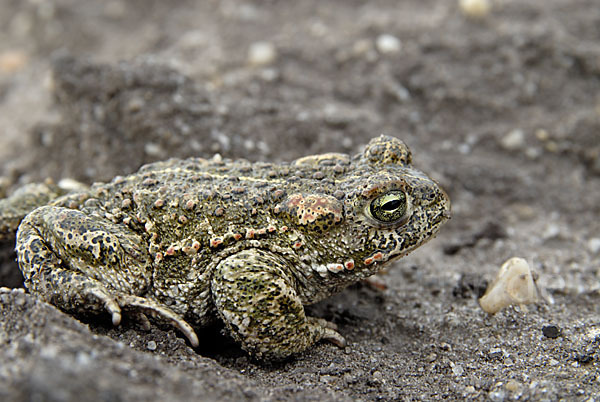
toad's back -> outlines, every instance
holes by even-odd
[[[300,254],[309,247],[310,255],[321,264],[326,264],[325,260],[315,258],[317,248],[326,248],[310,238],[310,226],[299,227],[285,202],[292,195],[328,195],[341,204],[344,197],[340,183],[350,177],[352,163],[347,155],[329,154],[313,159],[303,159],[291,164],[250,163],[246,161],[208,160],[197,158],[182,160],[174,159],[147,165],[133,175],[115,178],[111,183],[94,185],[85,195],[80,195],[81,210],[89,214],[97,214],[118,224],[124,224],[147,239],[149,257],[153,260],[153,293],[158,300],[168,305],[191,322],[202,325],[216,317],[210,295],[210,273],[222,258],[248,248],[259,248],[271,250],[287,256],[291,263],[307,265],[299,260]],[[58,202],[73,205],[74,195]],[[322,211],[332,219],[334,213]],[[308,264],[309,277],[314,273]]]

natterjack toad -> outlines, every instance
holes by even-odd
[[[95,184],[87,190],[63,195],[30,212],[20,224],[17,236],[18,261],[29,291],[69,312],[108,312],[117,326],[125,313],[147,324],[147,315],[177,327],[195,347],[200,343],[194,329],[221,318],[232,337],[255,358],[278,359],[303,351],[322,338],[343,346],[344,338],[325,320],[305,316],[304,305],[312,304],[374,273],[432,238],[449,216],[450,201],[444,191],[426,175],[412,167],[410,150],[400,140],[382,135],[372,140],[363,152],[353,157],[342,154],[327,154],[304,157],[288,164],[253,163],[220,159],[176,159],[146,165],[136,173],[105,184]]]

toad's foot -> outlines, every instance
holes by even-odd
[[[172,310],[151,299],[139,296],[148,288],[149,280],[148,268],[150,259],[139,236],[124,227],[98,217],[87,216],[79,211],[56,207],[41,207],[29,214],[19,228],[17,236],[17,250],[21,270],[24,274],[26,287],[49,302],[67,311],[91,313],[108,312],[115,326],[121,322],[122,310],[138,317],[144,326],[148,326],[146,314],[176,327],[186,336],[194,347],[199,346],[198,338],[191,326]]]
[[[100,287],[91,288],[89,295],[99,300],[111,316],[113,325],[117,326],[121,323],[122,311],[132,312],[131,314],[136,320],[140,322],[144,329],[148,330],[151,326],[147,316],[148,315],[159,321],[164,322],[180,330],[185,336],[193,347],[199,346],[199,341],[197,335],[191,326],[177,314],[168,308],[150,299],[138,296],[121,294],[114,296],[110,294]]]
[[[306,317],[301,300],[295,290],[293,278],[289,275],[290,269],[281,257],[261,249],[249,249],[228,257],[219,264],[213,276],[211,287],[216,306],[232,337],[241,343],[243,349],[259,359],[279,360],[284,359],[293,354],[301,352],[320,340],[327,340],[341,347],[345,345],[345,339],[335,330],[333,325],[322,319]]]
[[[164,321],[178,329],[185,335],[193,347],[199,346],[199,340],[193,328],[177,314],[171,310],[150,299],[137,296],[127,295],[123,295],[116,298],[117,304],[124,310],[134,310],[138,317],[144,326],[148,326],[147,317],[144,321],[145,316],[149,315],[160,321]],[[115,314],[112,314],[113,324],[115,323]]]
[[[311,317],[307,317],[308,320],[312,322],[313,325],[322,327],[323,334],[322,339],[328,341],[341,348],[346,347],[346,340],[342,335],[337,332],[337,325],[324,319],[320,318]]]
[[[168,308],[150,299],[138,296],[122,294],[121,292],[116,292],[112,294],[100,284],[89,283],[85,288],[81,295],[88,301],[87,309],[91,309],[94,304],[103,305],[104,309],[111,315],[113,325],[118,326],[121,322],[123,312],[126,312],[142,325],[144,329],[149,330],[151,326],[147,316],[150,316],[159,322],[163,322],[176,328],[181,331],[193,347],[197,347],[199,343],[197,335],[191,326],[177,314]],[[71,277],[71,280],[77,281],[78,278]]]

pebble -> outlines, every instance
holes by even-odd
[[[536,138],[540,141],[545,141],[549,140],[550,137],[548,131],[544,129],[537,129],[535,132],[535,134]]]
[[[502,349],[498,348],[493,348],[489,350],[488,356],[493,359],[494,359],[503,357],[504,353]]]
[[[396,82],[390,82],[386,87],[387,93],[391,95],[400,102],[406,102],[411,99],[411,95],[408,89],[400,84]]]
[[[534,147],[528,147],[525,152],[525,155],[530,159],[534,160],[542,156],[542,150],[538,148]]]
[[[504,401],[506,398],[506,394],[504,391],[500,390],[496,391],[492,391],[488,393],[488,398],[492,401]]]
[[[452,371],[455,376],[462,376],[464,373],[464,369],[462,365],[460,364],[454,364],[452,361],[450,364]]]
[[[400,40],[396,37],[392,35],[388,34],[381,34],[376,40],[376,47],[379,52],[383,54],[390,54],[399,52],[401,48],[401,44]]]
[[[597,338],[599,341],[600,339],[600,327],[594,327],[596,326],[593,327],[588,329],[585,334],[585,338],[590,342],[595,342]]]
[[[359,39],[353,44],[352,49],[352,54],[359,57],[368,55],[369,53],[373,51],[373,46],[371,41],[367,39]]]
[[[157,345],[155,341],[149,341],[147,344],[147,349],[153,351],[157,349]]]
[[[442,350],[446,351],[450,351],[452,350],[452,346],[449,343],[445,342],[441,342],[438,347]]]
[[[264,68],[260,73],[260,78],[267,82],[272,82],[276,80],[280,77],[280,74],[278,70],[273,68]]]
[[[511,392],[515,392],[515,393],[520,391],[521,386],[520,382],[519,382],[515,380],[510,380],[505,384],[505,388],[509,391]]]
[[[357,382],[358,380],[359,379],[350,373],[345,373],[342,378],[345,383],[348,384],[353,384]]]
[[[71,191],[69,192],[83,191],[87,190],[88,186],[83,183],[71,178],[63,178],[57,183],[58,187],[59,187],[64,190]]]
[[[146,102],[143,98],[139,97],[134,97],[127,102],[126,106],[126,110],[131,113],[133,113],[141,111],[144,107],[146,103]]]
[[[507,150],[512,151],[520,149],[524,146],[525,142],[525,135],[522,129],[514,129],[508,133],[502,138],[500,143],[503,148]]]
[[[254,66],[261,66],[273,63],[277,57],[277,53],[275,47],[272,43],[264,41],[260,41],[251,44],[248,51],[248,63]]]
[[[478,19],[485,18],[490,13],[491,9],[491,4],[490,0],[459,0],[459,7],[461,11],[465,16],[469,18]]]
[[[150,142],[149,142],[144,145],[144,151],[146,155],[150,156],[154,156],[154,157],[162,155],[164,150],[162,146],[158,144]]]
[[[587,246],[589,250],[592,254],[596,254],[600,253],[600,238],[592,238],[588,240],[587,245]]]
[[[24,294],[18,294],[14,299],[14,305],[17,306],[23,306],[26,302],[26,300]]]
[[[482,309],[489,314],[493,314],[511,305],[524,305],[536,302],[538,298],[537,288],[530,267],[526,260],[517,257],[513,257],[505,262],[501,267],[495,279],[489,285],[484,296],[479,299],[479,303]]]
[[[559,337],[560,333],[560,332],[559,328],[555,325],[547,325],[542,327],[542,332],[544,336],[551,339],[555,339]]]
[[[75,359],[78,365],[85,366],[89,366],[92,361],[93,360],[89,354],[84,352],[78,352]]]
[[[335,381],[335,377],[334,377],[330,375],[321,375],[320,377],[320,381],[323,383],[328,384],[332,383]]]

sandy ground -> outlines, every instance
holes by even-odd
[[[309,309],[313,314],[335,322],[350,344],[344,350],[323,342],[284,364],[260,364],[251,360],[216,328],[201,331],[202,346],[193,351],[176,332],[155,328],[147,332],[130,323],[113,329],[107,318],[73,318],[23,292],[21,281],[9,243],[1,249],[0,290],[0,400],[77,400],[432,400],[437,399],[514,400],[600,400],[600,3],[596,0],[495,0],[491,12],[482,19],[466,18],[455,1],[240,1],[152,1],[0,0],[0,162],[3,192],[30,181],[71,177],[88,183],[135,171],[142,163],[174,156],[211,156],[217,152],[226,157],[279,161],[319,152],[356,152],[372,137],[384,132],[402,138],[412,148],[416,165],[439,180],[453,201],[453,217],[438,237],[379,276],[385,290],[360,283]],[[537,273],[544,300],[526,309],[510,308],[490,317],[479,308],[476,300],[503,262],[514,255],[526,258]]]

